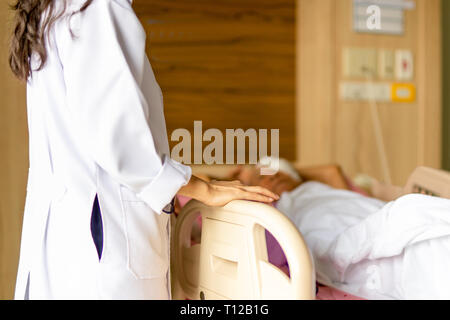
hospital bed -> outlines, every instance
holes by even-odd
[[[208,207],[197,201],[191,200],[183,208],[174,225],[171,255],[172,273],[172,290],[174,299],[221,299],[244,300],[269,299],[316,299],[316,285],[313,261],[307,246],[300,232],[287,217],[272,206],[260,203],[245,201],[234,201],[221,208]],[[374,180],[371,186],[370,195],[385,201],[393,200],[405,194],[421,193],[450,199],[450,173],[438,170],[419,166],[412,174],[403,188],[395,186],[384,185]],[[339,189],[352,189],[338,166],[321,166],[312,168],[297,168],[304,180],[313,180],[325,183]],[[276,239],[284,252],[289,266],[288,275],[269,262],[266,244],[265,230],[269,231]],[[194,168],[192,172],[207,177],[223,178],[230,169],[230,166],[206,166]],[[200,243],[192,243],[191,229],[200,216],[202,222]]]

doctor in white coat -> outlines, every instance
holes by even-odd
[[[268,202],[278,199],[277,195],[261,187],[247,187],[235,182],[218,182],[208,183],[192,175],[190,168],[170,159],[164,114],[162,94],[145,53],[145,33],[131,6],[131,0],[18,0],[16,6],[16,26],[11,43],[10,64],[13,71],[20,79],[27,81],[27,91],[30,149],[30,166],[18,273],[15,296],[18,299],[170,299],[169,268],[169,214],[172,200],[177,193],[195,198],[210,205],[221,206],[234,199],[245,199]]]

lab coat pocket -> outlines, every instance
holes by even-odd
[[[144,202],[123,200],[124,215],[127,243],[127,256],[128,270],[138,279],[148,279],[165,277],[168,270],[169,261],[168,252],[169,241],[167,227],[167,219],[166,215],[158,215],[148,206]]]

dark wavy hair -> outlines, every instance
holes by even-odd
[[[48,35],[53,24],[65,14],[67,4],[66,0],[17,0],[16,4],[12,5],[11,9],[15,11],[14,28],[10,45],[9,62],[10,67],[15,76],[21,80],[25,81],[31,76],[32,72],[41,70],[45,65],[47,58],[46,38]],[[31,57],[33,53],[37,54],[40,60],[39,65],[35,70],[32,70],[31,61]],[[72,15],[86,10],[93,0],[86,0],[82,6],[78,11],[71,13]],[[63,1],[62,9],[58,10],[55,7],[56,1]],[[42,21],[44,13],[46,18]]]

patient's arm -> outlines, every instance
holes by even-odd
[[[274,175],[261,175],[259,168],[252,166],[241,166],[234,170],[230,175],[229,179],[236,179],[240,181],[245,185],[254,185],[263,187],[279,195],[280,195],[284,192],[288,192],[293,190],[298,187],[302,183],[297,181],[287,174],[283,172],[279,172]]]
[[[193,174],[189,182],[189,183],[179,189],[178,195],[195,199],[200,201],[209,206],[223,206],[231,201],[240,199],[243,200],[257,201],[269,203],[279,199],[278,195],[275,194],[269,190],[257,185],[251,186],[247,186],[238,181],[206,181],[194,175]]]

